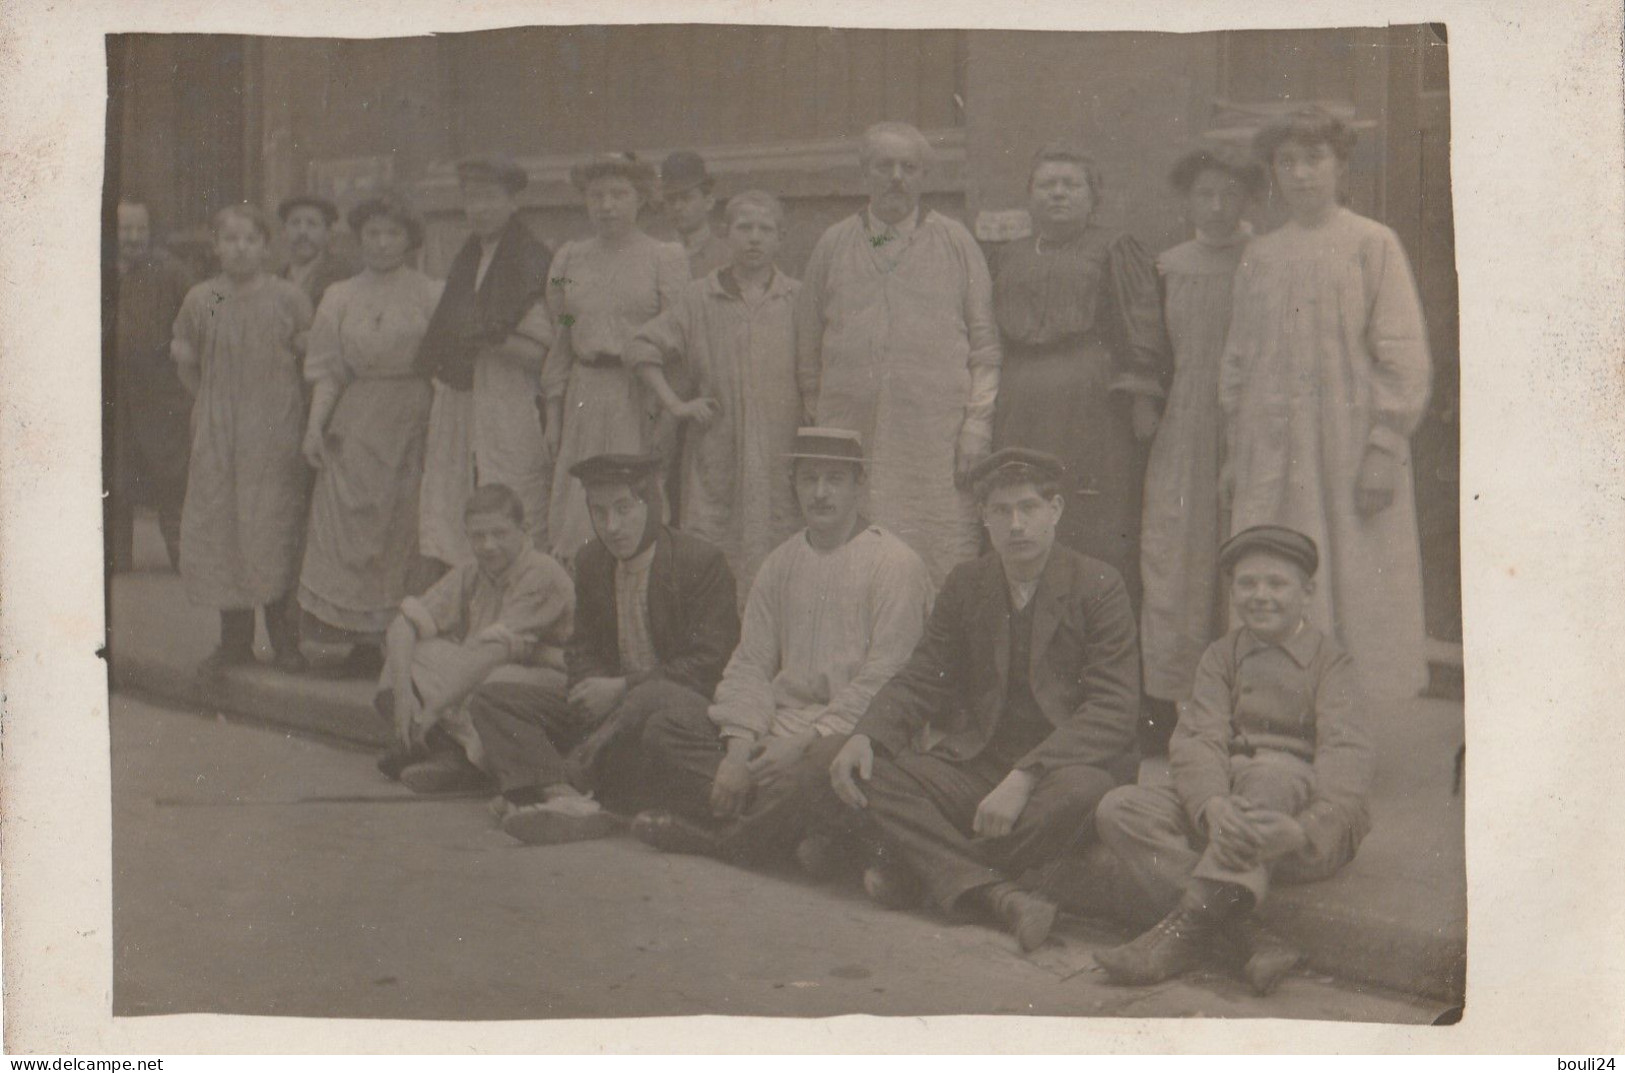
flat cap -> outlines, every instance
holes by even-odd
[[[339,218],[339,210],[333,202],[325,198],[311,194],[298,194],[282,200],[277,209],[277,217],[285,223],[292,212],[301,207],[315,208],[323,217],[330,228]]]
[[[1233,535],[1219,548],[1218,563],[1221,570],[1230,571],[1241,558],[1251,553],[1264,553],[1285,559],[1301,567],[1307,576],[1314,577],[1319,565],[1318,547],[1311,538],[1293,529],[1274,525],[1261,525],[1248,528]]]
[[[1052,482],[1060,480],[1064,472],[1064,466],[1058,458],[1045,452],[1019,447],[1008,447],[994,452],[973,468],[969,476],[972,483],[978,485],[996,475],[1008,471],[1013,475],[1019,474],[1036,482]]]
[[[660,176],[663,194],[675,194],[713,181],[703,158],[696,153],[688,150],[678,150],[667,156],[660,169]]]
[[[570,467],[569,473],[587,486],[607,484],[635,483],[659,471],[663,466],[662,458],[654,455],[600,454],[583,460]]]
[[[497,183],[507,189],[510,194],[517,194],[528,185],[528,173],[510,157],[500,155],[467,158],[456,165],[456,172],[460,182],[476,181]]]
[[[791,459],[828,460],[862,464],[868,461],[864,456],[861,437],[857,432],[845,429],[826,427],[803,427],[798,429],[792,450],[786,456]]]

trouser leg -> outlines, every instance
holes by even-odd
[[[708,705],[695,695],[702,702],[670,705],[649,719],[641,736],[641,750],[650,763],[659,801],[674,812],[692,819],[706,821],[711,818],[710,792],[718,768],[725,754],[725,745],[708,714]]]
[[[1171,786],[1122,786],[1106,794],[1096,809],[1096,827],[1100,838],[1115,855],[1146,904],[1147,915],[1161,917],[1179,903],[1190,875],[1202,856],[1191,844],[1196,835],[1178,796]]]
[[[110,495],[108,501],[108,507],[106,515],[108,555],[112,572],[126,572],[133,569],[134,531],[134,507],[119,495]]]
[[[1039,881],[1034,890],[1053,900],[1055,867],[1065,855],[1079,853],[1095,840],[1094,816],[1101,799],[1116,786],[1116,779],[1105,770],[1086,765],[1071,765],[1043,774],[1009,835],[979,842],[977,853],[1007,875],[1016,876],[1030,869],[1038,869]]]
[[[541,800],[541,789],[569,781],[561,751],[571,748],[580,737],[582,727],[568,709],[565,674],[553,670],[542,680],[527,683],[509,682],[483,684],[470,697],[467,710],[483,748],[486,771],[496,779],[500,791],[511,799]]]
[[[252,653],[255,634],[255,611],[250,609],[232,609],[220,611],[221,633],[220,647],[225,652],[238,655]]]
[[[171,497],[158,507],[158,526],[166,549],[166,553],[172,569],[179,569],[181,516],[183,503],[181,498]]]
[[[666,773],[646,747],[648,729],[669,715],[686,722],[708,727],[715,738],[715,728],[708,718],[709,700],[685,686],[657,678],[634,687],[581,748],[594,750],[594,755],[579,762],[592,765],[588,779],[596,788],[600,798],[622,812],[643,808],[664,799]]]
[[[723,854],[735,860],[755,861],[789,853],[810,829],[828,830],[829,823],[821,818],[845,810],[830,785],[829,766],[846,740],[844,736],[822,736],[813,742],[787,775],[767,788],[757,788],[743,816],[723,837]]]
[[[961,896],[973,889],[1007,879],[980,857],[969,835],[978,804],[996,786],[998,774],[974,763],[961,765],[910,750],[891,758],[876,756],[869,781],[862,786],[870,812],[886,843],[924,881],[934,901],[945,911],[952,913]]]
[[[1307,806],[1313,789],[1313,768],[1307,763],[1285,753],[1256,757],[1233,757],[1231,764],[1232,793],[1256,807],[1293,816]],[[1255,905],[1262,902],[1268,890],[1271,860],[1261,860],[1253,867],[1242,869],[1228,868],[1216,861],[1210,848],[1193,868],[1192,879],[1198,882],[1230,883],[1242,887],[1252,894]]]

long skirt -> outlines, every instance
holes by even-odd
[[[632,373],[620,365],[588,365],[577,363],[572,366],[564,399],[563,429],[550,500],[548,528],[552,556],[562,563],[571,563],[579,549],[593,537],[583,486],[568,471],[578,462],[600,454],[640,454],[649,450],[655,425],[641,386]]]
[[[427,421],[432,397],[428,382],[418,378],[355,380],[343,391],[326,431],[326,463],[317,474],[299,589],[300,607],[325,625],[372,641],[382,636],[407,593],[407,571],[418,548],[418,514]]]

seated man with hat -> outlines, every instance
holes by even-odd
[[[466,563],[470,553],[456,518],[464,497],[477,485],[501,482],[514,490],[524,507],[528,532],[537,547],[545,547],[552,468],[538,410],[541,371],[555,332],[544,298],[552,253],[520,218],[518,196],[529,184],[525,169],[505,156],[465,159],[456,166],[462,208],[471,233],[448,267],[444,289],[418,349],[418,370],[432,378],[434,394],[429,420],[419,510],[420,554],[442,565]]]
[[[586,793],[601,788],[613,806],[639,801],[646,790],[636,749],[645,724],[654,714],[678,708],[706,707],[739,636],[735,582],[719,548],[663,525],[658,456],[605,454],[580,461],[568,472],[582,483],[595,538],[576,556],[576,627],[567,649],[568,691],[516,684],[493,684],[476,692],[469,709],[502,796],[497,805],[504,831],[527,844],[548,844],[602,836],[616,825]]]
[[[939,908],[952,916],[993,918],[1014,935],[1023,951],[1036,950],[1047,937],[1058,910],[1046,885],[1052,863],[1090,837],[1095,806],[1110,789],[1133,778],[1140,674],[1135,622],[1123,580],[1113,568],[1054,542],[1062,510],[1060,462],[1041,452],[1009,447],[986,458],[971,473],[994,552],[954,568],[947,578],[920,643],[904,668],[878,693],[829,768],[834,792],[848,805],[865,811],[879,829],[889,861],[871,866],[863,881],[874,899],[897,908],[917,903],[920,879]],[[1033,870],[1038,888],[1030,891],[1013,881]]]
[[[1169,749],[1172,785],[1123,787],[1106,796],[1097,813],[1097,829],[1154,913],[1168,912],[1162,921],[1128,944],[1095,955],[1114,981],[1135,984],[1159,983],[1196,966],[1219,936],[1240,956],[1248,982],[1261,994],[1269,993],[1302,956],[1260,926],[1253,916],[1272,878],[1301,881],[1325,878],[1351,860],[1370,825],[1366,801],[1374,774],[1374,753],[1360,725],[1362,714],[1352,662],[1340,647],[1305,618],[1319,555],[1312,539],[1284,526],[1257,526],[1236,534],[1219,550],[1219,569],[1229,573],[1233,613],[1241,625],[1208,647],[1196,671],[1192,699],[1182,704]]]
[[[934,593],[922,559],[896,536],[868,522],[859,512],[865,485],[865,461],[859,434],[842,429],[802,428],[790,453],[792,482],[806,527],[767,554],[749,591],[740,645],[728,664],[713,705],[670,708],[651,722],[644,736],[644,749],[657,766],[671,809],[639,815],[633,831],[649,843],[667,851],[708,853],[736,860],[757,859],[796,845],[805,827],[807,792],[827,791],[827,763],[879,688],[905,663],[921,635]]]
[[[379,770],[421,794],[475,789],[487,786],[485,759],[466,704],[472,691],[488,682],[523,683],[525,688],[556,692],[563,689],[564,645],[571,635],[575,600],[569,576],[557,562],[533,546],[525,536],[523,507],[513,490],[493,483],[476,489],[465,502],[463,522],[475,561],[451,570],[420,597],[407,597],[385,635],[386,659],[375,699],[377,712],[394,727],[394,744],[379,762]]]

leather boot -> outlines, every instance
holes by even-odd
[[[1264,927],[1252,915],[1240,915],[1226,922],[1223,929],[1224,936],[1236,949],[1243,962],[1242,974],[1258,995],[1266,996],[1273,992],[1283,978],[1303,960],[1302,952],[1288,944],[1277,935]]]
[[[1095,960],[1114,982],[1135,985],[1149,985],[1163,982],[1195,968],[1203,959],[1218,928],[1212,917],[1201,909],[1181,903],[1158,923],[1129,943],[1094,953]]]
[[[1057,908],[1054,903],[1036,894],[1024,891],[1012,883],[999,883],[988,892],[989,902],[995,916],[1006,929],[1015,936],[1023,952],[1030,953],[1044,944],[1056,918]]]

